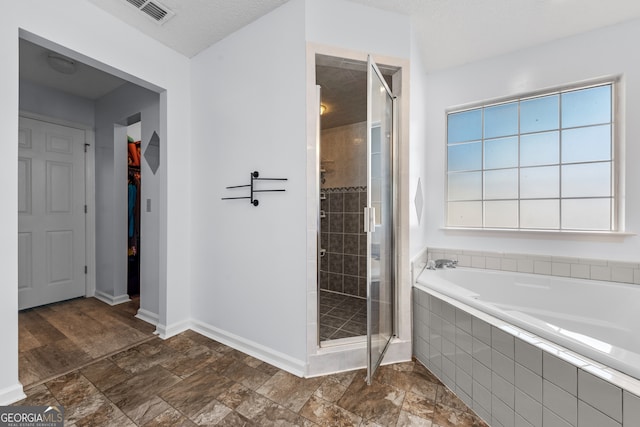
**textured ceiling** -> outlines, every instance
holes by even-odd
[[[620,22],[640,17],[640,1],[635,0],[380,0],[349,0],[357,3],[410,16],[416,38],[416,46],[428,70],[441,69],[491,57]],[[177,14],[161,27],[123,0],[88,0],[177,51],[190,57],[289,0],[158,0]]]
[[[640,0],[368,0],[349,0],[356,3],[409,16],[416,39],[415,44],[419,55],[427,70],[433,71],[480,60],[624,21],[640,18]],[[163,25],[159,25],[123,0],[87,0],[95,5],[186,56],[191,57],[213,44],[285,3],[289,0],[158,0],[177,14]],[[22,78],[87,98],[96,99],[119,85],[123,81],[82,65],[73,77],[56,74],[46,65],[43,52],[30,45],[21,45],[20,71]]]
[[[325,106],[325,111],[321,118],[321,129],[327,129],[366,121],[367,115],[367,62],[354,61],[322,55],[316,55],[316,84],[321,86],[321,104]],[[389,87],[393,90],[391,76],[395,70],[379,66]]]
[[[176,14],[163,25],[159,25],[124,0],[88,0],[92,3],[173,49],[190,58],[211,45],[287,2],[289,0],[157,0]]]
[[[418,48],[424,64],[428,70],[442,69],[488,58],[610,25],[640,17],[640,1],[635,0],[411,0],[349,0],[357,3],[410,16]]]

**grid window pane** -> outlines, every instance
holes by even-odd
[[[518,166],[518,137],[509,137],[507,138],[503,138],[485,141],[484,148],[484,155],[485,169],[505,168]]]
[[[448,148],[448,171],[480,170],[482,167],[482,142],[476,142],[474,143],[470,143],[451,145]]]
[[[518,169],[506,169],[487,171],[484,174],[484,199],[517,199],[518,195]]]
[[[508,201],[489,201],[485,202],[485,221],[484,226],[491,228],[518,228],[518,200],[510,200]]]
[[[611,171],[609,162],[593,163],[570,165],[562,166],[562,197],[607,197],[611,196]]]
[[[448,195],[449,201],[472,200],[482,200],[482,172],[461,172],[459,173],[450,173],[448,177]]]
[[[520,200],[520,227],[530,229],[559,229],[560,225],[560,209],[559,211],[560,201],[557,199],[553,200]]]
[[[560,187],[559,166],[548,166],[546,167],[540,167],[524,168],[520,169],[520,199],[546,198],[555,198],[559,197]]]
[[[562,223],[564,229],[587,230],[601,230],[610,229],[611,225],[611,199],[607,198],[601,199],[568,199],[562,201]]]
[[[481,200],[476,202],[448,202],[448,224],[453,226],[468,227],[482,227],[482,204]]]
[[[485,108],[484,117],[484,138],[491,138],[514,135],[518,133],[518,102],[511,102],[513,103],[503,104]]]
[[[607,123],[611,122],[611,85],[605,85],[592,88],[572,91],[568,92],[562,94],[562,128],[568,128],[573,127]]]
[[[559,131],[547,132],[520,136],[520,166],[531,166],[557,164],[559,163]]]
[[[482,138],[482,110],[478,109],[472,110],[448,115],[448,130],[447,135],[448,139],[448,143],[452,143],[478,140]]]
[[[553,130],[559,128],[559,95],[551,95],[522,101],[520,104],[520,133],[526,133]]]
[[[570,129],[562,132],[562,163],[570,163],[606,160],[611,160],[611,125],[605,125]]]
[[[616,222],[612,218],[616,204],[615,174],[613,128],[613,82],[580,89],[573,88],[545,94],[448,114],[447,167],[448,210],[447,225],[469,227],[541,229],[612,230]]]

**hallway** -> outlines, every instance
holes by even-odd
[[[79,298],[20,311],[18,315],[19,335],[19,378],[24,387],[28,387],[80,368],[99,359],[152,338],[155,327],[134,317],[139,307],[139,298],[112,307],[94,298]]]

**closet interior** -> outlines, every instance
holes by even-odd
[[[140,231],[141,207],[140,203],[141,197],[140,189],[141,183],[141,169],[140,165],[141,153],[141,123],[138,122],[128,126],[127,130],[128,162],[128,274],[127,292],[130,296],[139,295],[140,291]]]

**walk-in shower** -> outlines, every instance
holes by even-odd
[[[379,287],[381,238],[387,245],[385,261],[393,265],[392,229],[392,177],[393,151],[391,123],[385,123],[385,108],[391,110],[391,106],[380,102],[385,84],[391,86],[391,76],[386,76],[377,82],[368,81],[367,62],[316,55],[316,83],[320,88],[321,107],[319,152],[320,156],[319,269],[318,273],[319,313],[319,340],[321,345],[364,340],[367,334],[367,279],[373,269],[377,276],[369,282]],[[376,211],[370,219],[370,234],[365,231],[365,213]],[[371,92],[374,97],[368,109],[368,97]],[[380,230],[390,230],[383,238]],[[390,273],[387,281],[393,281]],[[385,268],[388,273],[393,268]],[[389,225],[384,225],[382,219]]]

